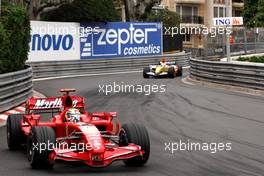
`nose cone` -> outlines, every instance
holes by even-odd
[[[93,149],[93,153],[97,153],[98,154],[106,152],[105,151],[105,147],[102,140],[92,139],[90,141],[92,145],[91,145]]]
[[[105,152],[105,148],[103,140],[101,136],[101,135],[100,131],[95,127],[97,126],[91,125],[84,125],[79,127],[82,132],[87,143],[86,146],[89,146],[91,153],[100,154],[104,153]]]

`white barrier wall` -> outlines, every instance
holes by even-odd
[[[51,22],[31,21],[31,37],[29,57],[28,61],[32,62],[41,61],[64,60],[75,60],[80,59],[80,45],[79,30],[80,26],[79,23],[71,23],[55,22]]]

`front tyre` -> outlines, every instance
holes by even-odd
[[[178,69],[177,76],[182,76],[183,75],[182,66],[178,65]]]
[[[175,71],[174,67],[169,67],[168,72],[168,77],[171,78],[175,78]]]
[[[53,150],[54,145],[55,147],[56,142],[56,138],[54,130],[50,127],[44,126],[34,126],[31,131],[28,137],[27,149],[27,153],[28,159],[32,168],[35,169],[48,168],[46,169],[53,168],[54,164],[54,160],[50,159],[50,155]]]
[[[124,124],[122,127],[120,131],[119,138],[119,142],[120,146],[126,146],[130,143],[133,143],[142,147],[141,148],[145,153],[142,155],[144,156],[139,156],[129,159],[128,159],[123,162],[127,165],[125,166],[142,166],[147,163],[150,153],[150,143],[149,136],[147,130],[143,125],[134,123],[129,123],[131,124]]]
[[[26,141],[26,137],[22,130],[21,124],[23,119],[23,115],[21,114],[13,114],[8,116],[6,127],[7,141],[8,146],[9,150],[17,150],[21,148],[21,144],[22,144]]]
[[[150,68],[148,67],[147,67],[143,69],[143,78],[149,78],[149,75],[146,73],[150,72]]]

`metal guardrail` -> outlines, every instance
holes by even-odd
[[[215,83],[232,85],[256,89],[264,90],[264,64],[246,63],[231,62],[231,63],[226,62],[212,61],[199,60],[195,59],[191,59],[190,62],[190,74],[191,78],[199,80],[211,82]]]
[[[158,63],[162,56],[157,56],[148,57],[142,57],[134,58],[136,57],[122,58],[96,59],[76,60],[66,61],[32,62],[27,63],[32,66],[33,72],[33,78],[41,78],[52,77],[63,76],[76,75],[94,73],[104,73],[118,71],[127,71],[142,70],[146,65]],[[177,54],[168,54],[163,56],[164,57],[168,58],[168,60],[176,60],[180,65],[185,66],[189,66],[189,60],[191,56],[191,53],[179,53]]]
[[[29,67],[24,70],[19,71],[0,75],[0,112],[2,112],[12,108],[21,104],[27,100],[28,98],[32,96],[32,86],[33,88],[32,80],[33,72],[32,74],[32,69],[33,68]]]
[[[231,52],[231,56],[241,56],[251,54],[263,53],[264,51],[264,42],[255,42],[257,43],[251,42],[247,42],[249,43],[237,43],[231,44],[230,48]],[[192,57],[197,58],[197,57],[201,57],[205,58],[207,54],[208,58],[217,56],[218,57],[226,57],[226,49],[224,44],[218,45],[220,46],[215,46],[208,44],[209,45],[207,49],[203,48],[185,48],[183,49],[187,52],[191,52],[192,53]]]

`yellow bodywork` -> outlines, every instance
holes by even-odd
[[[165,66],[157,66],[155,72],[155,74],[159,74],[163,72],[168,72],[169,67]]]

